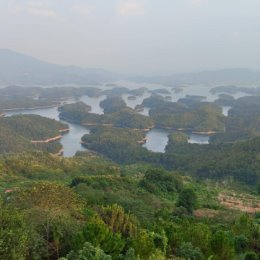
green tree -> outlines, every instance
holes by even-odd
[[[68,254],[67,258],[61,258],[64,260],[112,260],[111,256],[108,255],[104,253],[104,251],[99,248],[95,247],[90,243],[86,242],[83,247],[82,249],[77,252],[73,252],[73,251]]]
[[[234,242],[230,234],[230,233],[224,231],[218,230],[213,236],[211,242],[211,248],[214,254],[214,259],[217,260],[230,260],[234,259],[235,252],[234,247]]]
[[[258,260],[258,257],[256,253],[254,252],[247,252],[244,257],[244,260]]]
[[[235,248],[236,252],[241,253],[245,252],[247,249],[249,245],[249,241],[247,237],[243,235],[237,235],[239,236],[235,236]]]
[[[20,208],[21,212],[23,212],[30,223],[31,228],[38,232],[44,241],[44,247],[38,250],[41,255],[46,258],[53,257],[59,258],[58,257],[67,253],[70,248],[70,241],[79,228],[78,224],[75,220],[82,217],[81,210],[83,204],[78,199],[72,190],[62,185],[48,182],[40,182],[29,188],[23,190],[13,197],[12,202],[16,207]]]
[[[125,242],[120,233],[113,233],[111,230],[103,221],[99,216],[94,216],[89,220],[88,220],[86,224],[83,228],[83,230],[80,234],[81,239],[83,243],[86,241],[91,243],[95,247],[99,247],[103,249],[105,253],[106,253],[114,257],[118,257],[122,251],[125,245]]]
[[[181,191],[181,192],[178,199],[177,204],[178,207],[183,207],[187,209],[190,214],[192,214],[194,209],[196,208],[197,202],[197,196],[193,189],[189,188],[186,188]]]
[[[257,187],[257,192],[259,196],[260,194],[260,184],[258,184]]]
[[[195,248],[189,241],[188,243],[184,242],[185,243],[182,243],[180,247],[176,249],[176,255],[185,259],[186,260],[203,260],[204,258],[203,254],[202,253],[199,248]]]
[[[147,260],[154,254],[156,250],[154,242],[154,238],[153,233],[151,233],[145,230],[140,230],[136,238],[132,240],[132,245],[135,251],[137,256],[139,256],[145,260]]]
[[[27,259],[27,255],[29,254],[28,248],[29,240],[28,228],[25,221],[23,214],[22,214],[16,210],[7,209],[0,206],[0,260],[7,260],[16,259],[23,260]]]
[[[137,233],[138,220],[132,215],[131,214],[127,214],[122,207],[116,204],[112,204],[114,205],[103,207],[101,207],[98,211],[100,216],[107,226],[109,226],[113,233],[120,233],[124,236],[127,237],[131,237],[136,235]]]

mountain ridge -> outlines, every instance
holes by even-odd
[[[104,81],[114,80],[117,76],[113,73],[102,69],[86,68],[82,68],[75,66],[65,66],[46,62],[34,57],[14,51],[7,49],[0,49],[0,84],[4,85],[17,84],[27,85],[28,84],[37,84],[41,85],[44,84],[48,85],[55,84],[97,84]]]
[[[72,65],[66,66],[47,62],[37,58],[8,49],[0,49],[0,85],[4,86],[13,84],[22,85],[55,85],[71,84],[80,85],[89,84],[94,85],[106,82],[113,82],[122,79],[132,81],[139,83],[151,83],[174,86],[181,84],[206,84],[210,85],[223,84],[260,84],[260,71],[246,68],[233,68],[214,70],[205,70],[198,72],[182,73],[165,76],[126,76],[118,73],[114,73],[104,69],[98,68],[83,68]]]
[[[226,68],[228,69],[210,70],[205,70],[198,72],[184,73],[174,74],[166,76],[142,77],[144,76],[133,77],[130,79],[140,83],[144,82],[149,83],[154,83],[167,85],[188,84],[207,84],[211,85],[218,84],[260,84],[260,71],[252,69],[244,68]]]

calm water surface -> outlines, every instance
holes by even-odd
[[[190,134],[189,136],[188,143],[193,144],[200,144],[202,145],[209,144],[209,138],[211,138],[207,135],[206,135]]]
[[[213,101],[217,99],[219,94],[215,95],[210,93],[211,86],[204,86],[200,85],[188,86],[183,87],[181,92],[175,94],[171,87],[166,87],[161,85],[149,84],[139,84],[123,81],[119,85],[127,87],[130,89],[134,89],[142,87],[146,87],[152,90],[162,88],[168,89],[171,92],[172,102],[175,102],[182,98],[186,97],[186,95],[195,95],[206,96],[206,101]],[[69,157],[73,156],[78,151],[82,151],[86,150],[80,143],[82,135],[90,133],[88,129],[79,125],[64,122],[70,126],[70,132],[66,133],[61,140],[64,150],[64,156]],[[168,136],[169,132],[165,130],[155,128],[148,132],[146,137],[148,138],[147,143],[142,146],[153,152],[165,152],[165,148],[168,142]],[[23,110],[6,112],[7,117],[8,116],[19,114],[35,114],[57,120],[59,120],[59,113],[56,108],[52,108],[31,110]],[[84,96],[79,99],[81,101],[92,107],[91,113],[104,114],[103,110],[100,106],[100,102],[107,97],[104,95],[99,97],[92,97]],[[152,94],[147,90],[142,96],[138,96],[135,100],[128,100],[129,95],[124,95],[122,96],[128,106],[134,109],[136,105],[142,104],[143,100]],[[209,136],[190,134],[189,137],[189,143],[205,144],[209,144]],[[227,117],[230,107],[223,107],[223,114]],[[145,107],[141,114],[149,116],[149,108]],[[243,93],[236,93],[235,99],[247,95]],[[69,101],[69,103],[75,102],[74,99],[73,101]],[[108,89],[107,87],[103,87],[104,89]],[[163,96],[169,96],[167,95],[162,95]]]
[[[68,133],[64,134],[60,142],[63,146],[64,152],[63,156],[66,157],[70,157],[74,156],[77,151],[83,151],[87,150],[81,144],[81,137],[85,134],[89,134],[90,130],[80,125],[72,124],[67,122],[63,122],[69,125],[70,130]],[[59,122],[59,113],[57,109],[57,107],[53,108],[42,109],[28,110],[18,110],[14,111],[6,112],[6,116],[9,116],[21,114],[34,114],[38,115],[52,119],[58,120]]]
[[[151,151],[156,152],[164,153],[169,139],[168,134],[169,136],[169,131],[162,129],[154,128],[148,132],[146,136],[147,140],[147,142],[142,146],[144,147]],[[188,143],[193,144],[197,144],[204,145],[209,144],[209,138],[211,138],[207,135],[189,134],[188,137]]]
[[[159,129],[155,128],[148,132],[146,136],[147,140],[147,142],[142,146],[144,147],[151,151],[156,152],[164,153],[168,142],[168,138],[169,132],[163,129]]]
[[[83,96],[80,98],[80,101],[84,102],[86,104],[91,106],[91,110],[90,113],[100,114],[104,114],[104,112],[103,108],[100,107],[100,102],[106,99],[106,97],[107,96],[103,95],[99,97],[95,97]]]
[[[222,112],[224,116],[228,116],[229,110],[233,107],[227,106],[222,106]]]

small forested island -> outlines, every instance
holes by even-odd
[[[151,91],[152,93],[157,94],[164,94],[168,95],[172,93],[167,89],[163,88],[161,89],[156,89]]]
[[[169,101],[172,100],[172,96],[165,96],[165,99]]]
[[[19,110],[26,109],[32,109],[43,108],[54,107],[58,105],[58,103],[51,100],[36,100],[32,98],[28,97],[18,96],[10,96],[12,97],[6,96],[1,96],[0,94],[0,110],[4,112],[5,111]]]
[[[137,99],[136,96],[128,96],[128,100],[136,100]]]
[[[57,153],[61,150],[62,146],[57,141],[61,139],[61,135],[65,132],[69,130],[67,125],[54,120],[35,115],[16,115],[18,116],[4,117],[0,118],[0,153],[7,153],[20,152],[34,150],[42,150],[47,151],[53,153]]]
[[[212,94],[220,93],[235,94],[239,92],[240,92],[252,95],[260,95],[260,87],[240,87],[232,85],[228,86],[220,86],[212,88],[211,91]]]
[[[212,137],[212,142],[232,142],[241,140],[245,140],[249,139],[253,137],[260,136],[260,96],[250,96],[246,97],[243,97],[231,102],[232,107],[230,111],[229,110],[229,115],[226,119],[225,126],[225,132]]]
[[[173,87],[172,90],[175,94],[179,93],[183,91],[183,87],[182,86],[180,87]]]
[[[186,99],[189,99],[197,101],[202,101],[207,99],[207,97],[206,96],[194,95],[186,95]]]
[[[221,106],[234,106],[232,105],[236,102],[234,97],[228,94],[220,94],[218,99],[217,99],[213,102]]]
[[[126,106],[126,105],[122,98],[117,97],[113,97],[105,100],[101,102],[101,105],[104,109],[104,115],[100,115],[91,113],[88,112],[90,111],[89,106],[81,102],[76,103],[72,104],[68,104],[64,105],[59,108],[60,114],[60,118],[66,120],[70,122],[74,122],[86,126],[113,126],[125,128],[142,129],[148,129],[153,127],[153,121],[148,117],[139,114],[134,110]]]
[[[67,98],[74,98],[79,97],[85,95],[91,96],[93,97],[102,95],[102,91],[98,88],[92,87],[51,87],[47,88],[39,87],[31,87],[13,86],[10,86],[0,89],[0,97],[6,97],[13,98],[11,97],[30,98],[35,98],[35,97],[40,100],[61,100]]]
[[[151,108],[150,115],[153,120],[158,127],[173,129],[181,129],[185,131],[192,131],[204,133],[224,132],[224,117],[221,108],[214,104],[206,102],[202,102],[188,98],[179,100],[178,102],[172,102],[164,100],[161,96],[154,95],[143,101],[143,105]]]
[[[88,105],[82,102],[76,102],[78,103],[66,104],[64,105],[59,107],[58,109],[60,113],[59,115],[60,119],[64,119],[70,122],[80,123],[85,117],[91,110],[91,106]]]
[[[146,108],[142,105],[137,105],[136,104],[135,109],[136,112],[140,112],[144,111],[144,108]]]
[[[130,90],[130,94],[134,96],[142,96],[145,92],[149,91],[149,89],[145,87],[141,87],[139,88]]]

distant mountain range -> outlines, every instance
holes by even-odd
[[[204,71],[195,73],[191,73],[177,74],[166,76],[144,77],[141,76],[137,77],[133,77],[130,79],[140,83],[142,82],[145,83],[156,83],[160,84],[173,86],[181,84],[206,84],[210,85],[223,84],[223,85],[238,84],[248,85],[255,84],[260,84],[260,71],[241,68],[236,68],[232,69],[227,69],[212,71]]]
[[[6,49],[0,49],[0,86],[15,84],[20,85],[48,85],[77,84],[81,85],[90,84],[97,84],[105,82],[111,82],[122,79],[143,83],[155,83],[173,86],[181,84],[207,84],[211,85],[222,84],[260,84],[260,71],[239,68],[235,69],[227,69],[212,71],[205,71],[194,73],[175,74],[167,76],[149,76],[151,77],[137,76],[127,77],[101,69],[94,69],[82,68],[74,66],[63,66],[49,63],[27,55]]]
[[[108,81],[112,81],[118,78],[115,74],[101,69],[87,69],[81,68],[74,66],[64,66],[53,64],[13,51],[5,49],[0,49],[0,85],[18,84],[27,85],[39,84],[40,85],[65,84],[97,84],[101,82]]]

